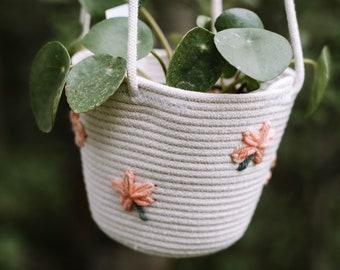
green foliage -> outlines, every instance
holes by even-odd
[[[33,61],[30,76],[30,93],[32,110],[39,129],[44,132],[48,132],[52,129],[56,115],[60,98],[70,66],[70,57],[65,47],[60,42],[50,42],[40,49]]]
[[[254,28],[233,28],[218,32],[215,37],[215,43],[218,50],[227,61],[245,74],[259,81],[267,81],[273,79],[284,71],[289,64],[292,58],[292,50],[290,45],[286,39],[275,33],[266,30]]]
[[[1,269],[10,270],[19,270],[24,268],[21,268],[21,262],[20,260],[23,254],[23,241],[16,231],[14,230],[10,230],[6,228],[6,230],[1,230],[0,235],[0,265]]]
[[[104,17],[105,11],[106,10],[110,8],[115,7],[128,2],[127,0],[79,0],[79,1],[84,8],[94,17]]]
[[[109,19],[101,22],[92,27],[88,34],[83,38],[83,45],[90,50],[96,54],[110,54],[115,57],[121,57],[126,58],[127,53],[128,31],[128,18],[124,17],[118,17],[116,18]],[[138,60],[144,57],[153,49],[153,38],[152,33],[148,26],[140,20],[138,23]]]
[[[249,91],[253,91],[259,88],[260,87],[260,83],[256,80],[248,76],[245,76],[245,83],[247,86],[247,90]]]
[[[215,27],[219,32],[216,34],[205,32],[201,29],[195,29],[188,32],[177,48],[170,62],[167,77],[167,83],[172,86],[189,90],[200,91],[208,91],[221,75],[224,78],[230,78],[235,75],[238,70],[248,76],[240,76],[238,83],[247,88],[245,92],[247,92],[258,89],[259,83],[273,79],[284,71],[288,66],[292,58],[292,50],[288,41],[280,35],[263,29],[263,24],[261,20],[254,12],[240,8],[226,9],[216,20]],[[205,16],[199,16],[196,22],[199,26],[206,28],[210,23],[210,18]],[[232,82],[231,86],[226,86],[227,91],[238,84]],[[202,48],[211,48],[213,49],[202,50]],[[224,88],[221,92],[227,92]],[[215,52],[216,47],[219,53]],[[214,63],[215,60],[218,64]]]
[[[110,55],[98,54],[87,58],[79,63],[71,70],[67,79],[67,85],[65,90],[68,103],[73,111],[79,113],[88,111],[97,107],[104,103],[108,98],[114,94],[121,84],[124,78],[126,70],[126,59],[119,57],[115,58]]]
[[[70,57],[65,47],[59,42],[51,42],[45,45],[37,54],[33,62],[30,77],[30,90],[32,109],[39,129],[44,132],[50,132],[53,126],[62,92],[67,78],[67,87],[66,91],[67,99],[71,108],[76,112],[84,112],[92,109],[100,105],[108,99],[118,88],[123,81],[126,71],[127,38],[127,18],[115,18],[101,22],[94,26],[88,34],[84,37],[83,43],[96,54],[95,56],[80,62],[71,69],[70,74]],[[146,56],[151,50],[153,46],[153,39],[152,32],[145,23],[139,21],[138,26],[138,59]]]
[[[211,87],[217,80],[220,76],[224,65],[224,60],[220,55],[217,50],[214,43],[214,34],[203,28],[197,27],[187,33],[178,46],[169,64],[166,81],[168,85],[188,90],[199,91],[205,91]]]
[[[310,115],[314,113],[320,104],[324,97],[325,92],[329,82],[331,74],[331,60],[329,51],[328,47],[324,47],[316,63],[315,69],[314,72],[314,77],[312,85],[312,93],[311,93],[309,105],[307,109],[307,115]]]
[[[215,27],[217,31],[221,31],[225,29],[234,28],[259,28],[263,29],[264,27],[262,22],[258,15],[251,11],[246,9],[240,8],[232,8],[224,11],[222,13],[216,20],[215,23]]]

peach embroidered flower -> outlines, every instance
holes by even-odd
[[[264,155],[265,148],[269,146],[272,141],[274,136],[274,132],[270,128],[270,122],[264,122],[261,128],[257,131],[244,131],[242,134],[243,138],[242,141],[242,145],[236,148],[232,154],[230,155],[233,161],[240,164],[238,170],[244,170],[252,160],[256,164],[261,163]]]
[[[69,117],[72,125],[72,129],[75,135],[75,142],[78,147],[83,147],[85,143],[87,136],[87,135],[85,132],[84,126],[80,120],[80,116],[79,114],[72,111],[70,111]]]
[[[155,200],[151,196],[154,189],[154,184],[150,182],[140,183],[136,183],[136,177],[133,171],[127,170],[124,175],[123,181],[119,181],[114,178],[111,183],[114,191],[121,196],[121,203],[123,207],[126,211],[131,211],[134,205],[139,215],[142,220],[147,220],[142,207],[150,205]]]

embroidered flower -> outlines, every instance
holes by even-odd
[[[140,183],[136,183],[136,179],[135,175],[133,171],[127,170],[124,175],[123,181],[119,181],[115,179],[112,180],[112,187],[115,192],[121,196],[121,203],[123,207],[126,211],[131,211],[134,205],[139,215],[142,220],[148,220],[142,208],[151,204],[155,200],[151,196],[154,189],[154,184],[150,182]]]
[[[264,122],[261,128],[257,131],[246,131],[242,133],[243,138],[242,141],[242,145],[236,148],[232,154],[230,155],[232,160],[236,163],[240,164],[237,170],[241,171],[245,169],[249,164],[252,160],[256,164],[261,163],[264,155],[264,151],[267,146],[269,146],[272,141],[274,136],[274,132],[270,128],[270,122]]]
[[[87,135],[85,132],[84,126],[80,120],[80,116],[79,114],[72,111],[70,111],[69,117],[72,125],[72,129],[75,135],[75,142],[78,147],[83,147],[85,143],[87,136]]]

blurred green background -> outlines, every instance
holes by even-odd
[[[278,163],[270,183],[265,189],[252,222],[244,237],[230,248],[213,255],[200,258],[174,260],[150,256],[134,252],[110,240],[99,230],[91,219],[82,177],[78,150],[74,144],[68,117],[68,109],[64,96],[53,132],[48,135],[40,133],[36,128],[30,108],[28,93],[28,76],[31,62],[38,49],[48,40],[59,40],[68,45],[81,31],[78,21],[79,9],[78,0],[0,0],[0,213],[0,270],[10,270],[71,269],[75,270],[138,269],[158,270],[183,269],[239,270],[290,269],[327,270],[340,269],[340,124],[340,58],[340,0],[296,0],[305,57],[316,59],[324,44],[329,46],[333,59],[333,74],[331,84],[320,109],[310,118],[304,117],[309,95],[309,80],[312,70],[307,67],[307,80],[295,106],[278,154]],[[148,4],[152,13],[168,33],[175,32],[183,33],[193,26],[197,13],[208,13],[209,0],[149,0]],[[266,28],[287,35],[287,29],[282,0],[231,0],[225,1],[225,7],[240,7],[251,8],[262,17]]]

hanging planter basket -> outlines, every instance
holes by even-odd
[[[134,249],[153,254],[179,257],[194,256],[211,253],[230,246],[244,234],[252,217],[286,126],[297,91],[293,89],[294,73],[288,69],[281,78],[266,85],[266,91],[244,95],[220,95],[196,93],[171,88],[140,79],[138,93],[133,99],[128,94],[127,85],[101,106],[93,111],[81,115],[87,138],[81,153],[84,175],[92,216],[100,228],[112,238]],[[136,211],[125,211],[121,203],[122,196],[113,190],[112,179],[124,182],[128,171],[135,175],[135,184],[152,183],[154,187],[152,194],[153,202],[144,208],[147,221],[140,219]],[[240,164],[233,161],[232,155],[247,145],[243,143],[246,131],[259,137],[261,130],[265,130],[259,140],[264,140],[264,149],[260,144],[258,149],[254,146],[254,153],[261,152],[261,162],[257,163],[252,162],[242,172],[238,169]]]
[[[128,80],[104,104],[89,112],[80,115],[70,114],[78,145],[81,146],[81,156],[84,176],[90,208],[93,218],[103,232],[113,239],[133,249],[150,254],[172,257],[184,257],[206,255],[228,247],[241,238],[250,223],[260,197],[264,185],[270,176],[270,172],[294,102],[303,82],[303,69],[301,48],[293,5],[287,0],[286,5],[292,42],[296,63],[296,71],[288,69],[275,79],[261,85],[260,89],[248,94],[216,94],[188,91],[163,85],[137,76],[134,37],[137,35],[134,26],[137,17],[136,6],[138,1],[130,1],[129,35],[128,70]],[[153,76],[157,77],[162,71],[151,66]]]

